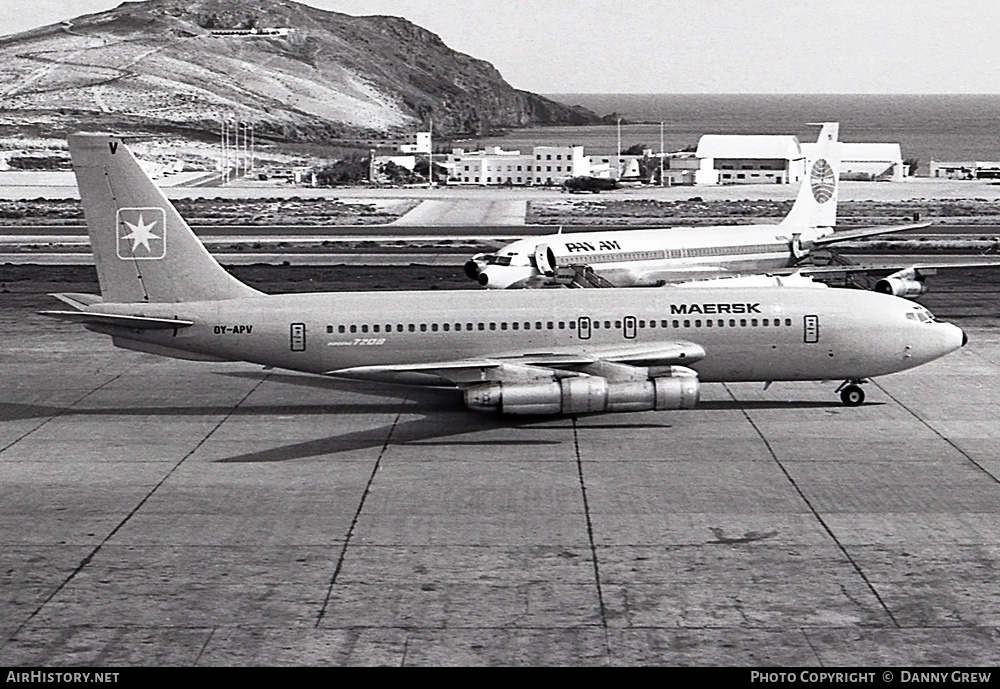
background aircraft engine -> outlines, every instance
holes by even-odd
[[[467,389],[464,394],[466,407],[476,411],[528,415],[687,409],[696,406],[701,392],[698,377],[686,375],[673,377],[660,377],[643,380],[610,380],[597,376],[571,377],[549,382],[519,383],[491,383]]]
[[[915,271],[911,269],[905,269],[877,281],[873,291],[905,298],[915,298],[927,292],[927,285],[919,279]]]
[[[481,264],[474,260],[469,260],[464,265],[464,271],[467,277],[471,280],[477,280],[482,269]]]

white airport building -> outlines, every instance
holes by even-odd
[[[559,186],[573,177],[594,177],[607,179],[638,180],[645,174],[659,181],[660,155],[647,149],[641,155],[625,154],[584,155],[583,146],[533,146],[531,153],[491,146],[475,152],[456,147],[446,156],[437,154],[435,163],[448,169],[448,184],[490,186]],[[729,135],[707,134],[700,138],[696,151],[679,151],[663,155],[663,184],[702,186],[737,184],[798,184],[805,178],[816,143],[800,143],[795,135]],[[908,173],[903,162],[899,143],[862,143],[840,142],[842,180],[902,181]],[[412,170],[417,155],[430,153],[431,132],[416,132],[410,139],[398,144],[395,155],[375,157],[375,167],[390,161]],[[940,167],[950,176],[960,176],[956,169]],[[934,161],[930,175],[935,176]]]
[[[705,175],[697,184],[798,184],[804,177],[811,164],[817,143],[812,142],[800,143],[797,137],[789,135],[703,135],[700,140],[695,156],[703,170],[712,169],[719,175],[716,183]],[[904,165],[899,143],[865,143],[839,142],[840,162],[840,178],[844,180],[883,181],[902,181],[908,172]]]
[[[710,134],[701,136],[695,155],[698,159],[710,161],[709,167],[718,172],[718,184],[798,184],[805,174],[805,157],[797,137],[789,135],[718,135]]]
[[[419,153],[428,154],[431,152],[431,131],[425,132],[416,132],[406,141],[399,144],[398,147],[399,152],[406,154],[415,154]]]
[[[929,176],[933,178],[958,179],[1000,179],[1000,161],[962,161],[946,162],[930,160],[929,165]]]
[[[488,186],[505,185],[559,185],[574,176],[590,176],[590,161],[584,154],[582,146],[535,146],[530,154],[517,151],[505,151],[496,145],[477,151],[466,151],[460,148],[453,149],[445,165],[449,171],[449,182],[455,184],[467,184]]]
[[[859,181],[886,181],[901,182],[909,173],[904,164],[900,145],[896,143],[864,143],[840,142],[840,179]],[[816,143],[802,143],[801,147],[809,162],[813,159],[812,153],[817,145]]]

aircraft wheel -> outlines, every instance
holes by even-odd
[[[849,385],[842,390],[840,396],[844,405],[849,406],[858,406],[862,405],[865,399],[865,394],[861,387],[854,385]]]

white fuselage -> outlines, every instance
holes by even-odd
[[[479,254],[465,267],[469,276],[488,288],[499,289],[538,286],[546,277],[573,266],[587,266],[616,286],[649,286],[704,277],[763,272],[792,266],[808,254],[813,241],[832,232],[831,228],[791,227],[780,225],[736,226],[669,228],[563,233],[518,239],[492,254]]]
[[[192,320],[195,325],[173,331],[136,331],[90,326],[94,330],[115,336],[116,344],[161,354],[220,360],[240,360],[306,372],[332,374],[351,367],[570,353],[599,355],[618,345],[690,342],[704,348],[705,358],[690,364],[702,381],[754,381],[860,379],[899,371],[923,364],[963,345],[964,334],[956,326],[935,321],[923,307],[902,299],[869,292],[818,287],[770,287],[758,288],[668,287],[664,289],[328,293],[262,296],[257,298],[175,304],[99,304],[92,308],[107,313]]]

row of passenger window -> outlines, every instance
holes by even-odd
[[[765,253],[787,253],[788,249],[786,245],[780,244],[760,244],[756,245],[727,246],[683,249],[655,250],[624,252],[604,252],[588,254],[588,259],[593,263],[598,263],[628,261],[727,256],[751,255]],[[558,257],[557,262],[559,266],[573,265],[579,261],[579,257],[572,255]]]
[[[530,330],[576,330],[578,321],[543,321],[505,322],[432,323],[339,325],[335,328],[337,333],[367,333],[463,331]],[[710,319],[636,320],[635,325],[641,329],[667,328],[736,327],[771,327],[792,326],[791,318],[757,319],[721,319]],[[593,329],[622,329],[622,320],[588,320],[588,325]],[[327,334],[335,333],[334,325],[326,325]]]

